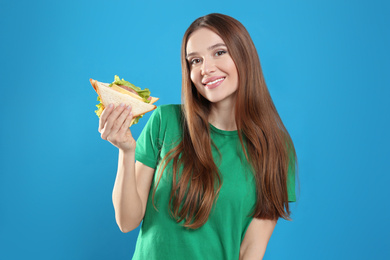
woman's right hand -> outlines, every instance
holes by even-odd
[[[136,142],[132,136],[129,126],[133,118],[131,111],[131,107],[123,104],[115,108],[111,103],[109,106],[105,108],[101,115],[99,123],[99,133],[101,133],[101,138],[108,141],[118,148],[124,152],[128,152],[135,151]]]

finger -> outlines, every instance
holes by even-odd
[[[120,105],[113,110],[107,118],[103,126],[101,137],[106,140],[108,135],[111,135],[112,129],[112,128],[114,125],[119,116],[123,111],[125,108],[125,106],[122,102]]]
[[[129,113],[126,118],[118,132],[119,133],[117,134],[124,135],[130,126],[131,123],[133,119],[133,115],[131,111],[131,106],[129,109]]]
[[[131,109],[130,105],[129,107],[128,105],[119,115],[117,119],[114,122],[112,126],[110,135],[115,135],[119,132],[127,118],[130,113]]]
[[[111,113],[113,109],[113,104],[109,104],[109,106],[104,109],[100,117],[99,124],[98,132],[99,130],[100,134],[102,130],[103,129],[106,122],[107,118]]]

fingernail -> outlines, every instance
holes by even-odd
[[[124,105],[124,103],[122,103],[121,102],[120,107],[123,107]]]
[[[130,105],[125,108],[128,110],[130,110]]]
[[[113,104],[109,104],[109,106],[107,107],[112,108],[113,106]]]

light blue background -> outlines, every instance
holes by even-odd
[[[265,259],[389,259],[389,219],[390,147],[389,132],[390,6],[387,1],[191,1],[13,1],[1,0],[0,5],[0,89],[1,110],[0,121],[0,259],[131,259],[139,229],[123,235],[116,226],[111,196],[116,171],[117,149],[101,139],[97,131],[98,119],[94,113],[97,95],[89,84],[89,78],[111,83],[115,73],[141,87],[148,87],[160,100],[157,104],[179,103],[181,82],[180,43],[185,30],[195,18],[213,12],[220,12],[233,16],[246,26],[257,47],[268,87],[278,110],[295,143],[299,160],[300,200],[293,205],[293,222],[279,221],[268,246]],[[138,136],[146,121],[148,117],[132,128],[134,136]]]

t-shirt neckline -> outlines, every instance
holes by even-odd
[[[209,122],[210,129],[215,132],[219,134],[230,136],[238,135],[237,130],[230,131],[224,130],[219,129],[214,126],[210,123]]]

